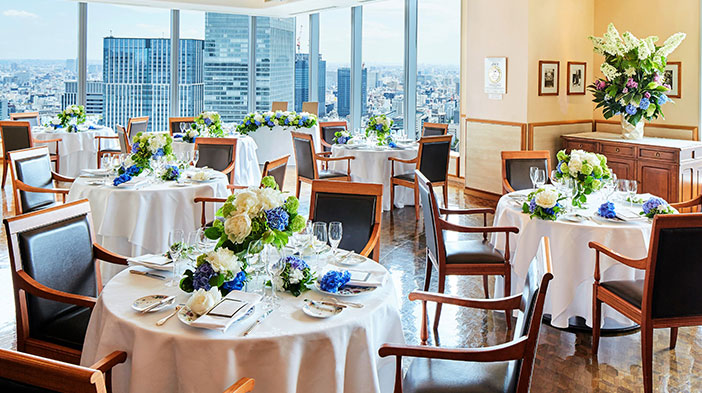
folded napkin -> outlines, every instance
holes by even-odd
[[[243,302],[243,306],[233,315],[230,317],[226,317],[204,314],[191,323],[191,326],[202,328],[220,330],[224,332],[236,321],[243,316],[253,307],[260,302],[261,298],[260,294],[239,291],[232,291],[222,300],[231,299],[238,301]],[[217,308],[216,304],[213,310]]]
[[[127,262],[131,265],[137,265],[146,267],[151,269],[160,270],[171,270],[171,266],[172,260],[169,258],[161,254],[146,254],[141,256],[129,258],[128,257]]]
[[[351,274],[351,278],[347,284],[348,285],[360,287],[378,287],[383,285],[385,280],[386,276],[385,272],[381,271],[374,271],[372,272],[356,270],[348,270]]]

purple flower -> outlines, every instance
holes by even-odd
[[[602,90],[606,87],[606,83],[603,80],[599,79],[597,80],[596,80],[594,84],[596,89],[598,90]]]
[[[535,198],[534,198],[530,201],[529,205],[529,209],[531,213],[534,213],[537,207],[535,200]]]
[[[305,261],[299,257],[295,256],[288,256],[283,261],[285,264],[289,264],[292,269],[294,269],[302,271],[309,268],[309,267]]]
[[[656,214],[658,211],[658,207],[667,205],[666,204],[666,203],[663,199],[656,197],[650,197],[642,206],[643,212],[647,215],[652,214],[650,213]]]
[[[284,231],[288,224],[289,220],[289,215],[286,210],[282,207],[278,207],[273,209],[267,210],[265,212],[268,225],[272,229],[280,231]]]
[[[330,271],[325,274],[320,281],[320,288],[324,291],[332,293],[335,293],[350,280],[350,273],[346,270],[342,272],[338,271]]]
[[[637,111],[637,108],[631,104],[628,104],[625,108],[625,112],[630,115],[635,115]]]
[[[660,83],[661,79],[661,75],[657,73],[656,73],[653,78],[654,82],[659,83]]]
[[[383,128],[384,127],[380,124],[377,124],[375,127],[377,131],[381,131]]]
[[[651,95],[650,92],[645,92],[644,95],[645,98],[650,99]]]
[[[665,94],[661,94],[657,101],[657,104],[660,105],[667,103],[667,102],[671,100]]]
[[[200,265],[195,271],[193,277],[193,287],[196,291],[201,288],[207,290],[211,289],[210,279],[216,274],[213,269],[209,263],[205,262]]]
[[[206,119],[205,117],[204,122],[207,126],[209,126],[213,123],[211,119],[207,118]]]
[[[346,144],[348,142],[349,138],[345,136],[342,136],[337,138],[337,143],[340,144]]]
[[[597,214],[602,217],[612,219],[616,217],[615,208],[614,204],[611,202],[604,202],[598,209],[598,210]]]
[[[626,94],[627,92],[628,94],[628,88],[626,87],[622,89],[622,93]]]

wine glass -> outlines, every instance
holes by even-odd
[[[574,179],[568,177],[564,177],[560,179],[555,183],[557,189],[560,194],[564,197],[571,203],[571,207],[566,206],[566,210],[570,210],[572,206],[572,198],[575,194],[575,187],[576,187]]]
[[[638,189],[638,185],[636,180],[629,180],[628,184],[627,193],[628,198],[630,203],[629,202],[629,207],[633,209],[633,206],[634,200],[637,194]]]
[[[180,281],[180,275],[178,271],[180,266],[179,261],[181,257],[184,250],[184,231],[179,229],[169,232],[168,239],[168,250],[172,261],[172,265],[173,273],[171,281],[166,285],[171,286],[178,286]]]
[[[187,128],[186,123],[182,122],[180,122],[179,125],[180,130],[184,135],[186,128]]]
[[[313,247],[316,254],[316,261],[317,269],[319,266],[319,255],[324,248],[326,247],[328,238],[327,225],[325,222],[315,222],[312,227],[313,243]]]
[[[195,167],[197,166],[197,163],[199,159],[199,150],[192,150],[190,159],[191,157],[192,166]]]
[[[555,170],[555,169],[551,171],[550,176],[550,182],[555,186],[559,183],[558,174],[558,170]]]
[[[342,238],[343,232],[342,222],[330,222],[328,230],[328,237],[332,250],[332,255],[335,255],[339,244]]]
[[[530,181],[531,180],[533,188],[537,188],[536,183],[537,178],[536,177],[538,172],[540,168],[533,166],[529,168]]]
[[[536,168],[534,172],[533,176],[531,176],[531,167],[530,169],[530,173],[531,179],[534,184],[535,188],[539,188],[543,186],[546,182],[546,173],[545,169]]]
[[[105,169],[111,169],[112,157],[108,156],[110,155],[106,155],[101,158],[101,163],[100,168]]]

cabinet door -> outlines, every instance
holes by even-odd
[[[629,160],[618,158],[612,158],[611,156],[607,156],[607,164],[613,172],[617,177],[619,179],[635,179],[635,166],[633,160]]]
[[[595,153],[598,152],[597,142],[587,142],[580,140],[566,140],[565,145],[567,152],[569,152],[572,150],[582,150]]]
[[[642,160],[638,160],[638,169],[639,193],[649,193],[665,199],[670,202],[678,202],[678,191],[679,173],[678,166],[672,163],[667,163],[658,161]]]

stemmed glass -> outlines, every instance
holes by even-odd
[[[533,188],[538,188],[542,186],[546,183],[546,174],[545,170],[537,167],[530,167],[530,178],[532,182],[533,186]]]
[[[328,235],[329,242],[331,246],[332,251],[332,255],[336,255],[336,252],[343,235],[343,228],[341,222],[329,222]]]
[[[179,125],[180,130],[182,134],[184,134],[186,129],[186,123],[182,122],[180,122]]]
[[[570,202],[570,206],[566,206],[566,210],[570,211],[572,207],[572,198],[575,194],[576,183],[573,178],[568,177],[564,177],[560,179],[555,183],[557,189],[562,196],[566,198],[566,200]]]
[[[181,262],[180,262],[184,249],[184,230],[172,230],[169,234],[168,238],[169,250],[168,249],[172,262],[173,273],[171,281],[166,286],[178,286],[180,281],[180,272]]]
[[[193,150],[191,154],[191,158],[192,166],[195,167],[197,166],[197,163],[199,159],[199,151],[197,150]]]
[[[603,185],[602,189],[604,194],[604,202],[605,202],[609,201],[613,194],[616,190],[617,186],[617,179],[616,174],[612,173],[611,177],[608,179],[603,181]]]
[[[277,283],[276,276],[278,276],[284,268],[283,260],[288,255],[285,255],[285,249],[283,248],[279,250],[273,247],[269,247],[269,252],[266,253],[265,262],[265,266],[266,272],[270,278],[271,284],[271,296],[267,299],[269,304],[273,305],[277,305],[279,298],[277,292],[283,288],[278,288]]]
[[[313,247],[316,254],[316,268],[319,268],[319,255],[324,248],[326,247],[328,238],[327,225],[325,222],[315,222],[313,225]]]
[[[638,189],[638,185],[636,180],[629,180],[629,185],[627,190],[627,194],[630,204],[629,202],[629,207],[633,209],[633,206],[634,200],[637,194]]]
[[[635,180],[631,180],[619,179],[617,182],[617,190],[622,196],[623,200],[629,199],[629,206],[633,208],[633,199],[637,192],[637,184]]]

